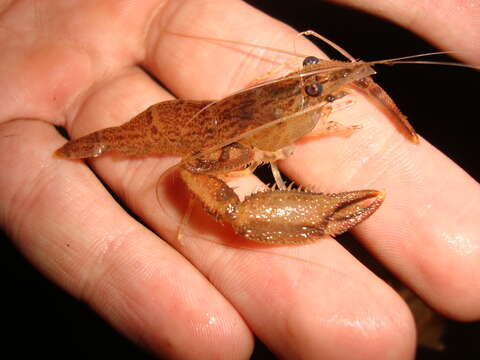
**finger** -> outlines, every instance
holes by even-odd
[[[478,64],[480,57],[480,50],[477,44],[480,42],[480,33],[477,20],[480,16],[480,5],[476,2],[455,2],[445,1],[433,3],[429,1],[413,1],[407,0],[392,2],[388,2],[372,0],[367,1],[351,0],[334,0],[332,1],[370,12],[378,16],[384,17],[415,32],[433,43],[437,46],[446,50],[460,52],[456,56],[472,64]]]
[[[254,332],[277,353],[299,357],[314,353],[323,353],[328,358],[342,357],[344,353],[357,354],[361,357],[383,354],[386,349],[400,358],[409,357],[413,351],[414,335],[412,319],[404,304],[392,290],[362,266],[336,243],[329,240],[301,248],[286,248],[276,250],[279,256],[257,250],[226,248],[216,243],[220,241],[228,242],[232,235],[200,213],[196,213],[186,229],[187,237],[181,250],[238,309]],[[174,244],[183,208],[170,176],[163,179],[159,193],[160,207],[154,195],[156,179],[172,163],[161,159],[123,159],[114,155],[99,158],[91,162],[97,172],[123,198],[130,208],[142,217],[151,227]],[[115,114],[107,114],[118,102],[118,94],[131,87],[133,82],[120,80],[114,84],[108,83],[98,92],[92,95],[76,119],[80,124],[93,124],[90,120],[94,113],[99,124],[104,121],[103,127],[122,122]],[[244,5],[239,6],[236,10],[236,28],[247,19],[254,19],[263,16]],[[123,116],[138,112],[138,97],[122,97]],[[186,2],[181,11],[192,11],[196,9],[196,2]],[[277,23],[261,20],[260,24],[268,24],[267,28],[275,32]],[[208,23],[210,12],[205,11],[200,23]],[[191,78],[189,85],[193,92],[198,91]],[[224,2],[218,2],[212,9],[219,10]],[[203,79],[203,68],[199,66],[198,77]],[[244,187],[254,185],[246,178]],[[259,27],[256,33],[264,31],[264,27]],[[207,242],[205,238],[212,239],[215,243]],[[177,8],[176,16],[182,17]],[[308,258],[307,262],[297,259]]]
[[[223,356],[244,358],[251,351],[252,339],[249,330],[233,308],[191,264],[154,234],[129,216],[112,198],[90,170],[81,162],[65,161],[53,158],[53,151],[64,141],[53,127],[44,123],[28,120],[17,120],[2,125],[0,129],[1,153],[9,155],[0,157],[1,167],[10,170],[0,175],[0,212],[3,226],[23,253],[41,270],[69,292],[87,303],[127,336],[159,354],[170,357],[189,358]]]

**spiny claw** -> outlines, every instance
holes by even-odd
[[[191,191],[203,204],[206,210],[220,221],[229,222],[237,234],[251,240],[270,244],[301,243],[315,240],[324,235],[338,235],[350,229],[373,214],[383,202],[385,193],[375,190],[366,190],[345,192],[336,194],[327,194],[296,190],[283,190],[258,192],[246,197],[241,203],[238,197],[225,182],[213,176],[193,173],[185,169],[180,169],[180,175]]]

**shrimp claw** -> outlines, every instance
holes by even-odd
[[[373,190],[352,191],[333,194],[318,193],[299,190],[274,190],[262,191],[251,194],[241,201],[231,188],[222,180],[213,176],[202,174],[195,174],[182,168],[180,175],[192,193],[201,201],[207,212],[214,216],[218,220],[230,223],[237,234],[250,240],[271,244],[298,244],[313,241],[324,235],[335,236],[347,231],[367,218],[379,208],[383,201],[385,196],[384,192]]]

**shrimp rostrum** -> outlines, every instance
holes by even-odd
[[[367,95],[397,122],[411,141],[419,143],[416,133],[388,96],[370,77],[374,72],[371,63],[357,61],[345,62],[306,57],[300,69],[280,78],[255,85],[217,101],[192,101],[178,99],[155,104],[121,126],[103,129],[67,143],[55,152],[58,156],[71,159],[95,157],[111,150],[126,155],[179,155],[182,159],[178,166],[179,174],[189,190],[218,221],[230,223],[237,234],[251,240],[272,244],[301,243],[314,240],[324,235],[338,235],[350,229],[373,214],[383,202],[384,193],[376,190],[361,190],[330,194],[286,188],[274,163],[290,155],[293,142],[306,135],[350,135],[356,128],[334,123],[328,119],[333,103],[346,95],[349,89],[353,88]],[[247,172],[264,163],[270,163],[276,180],[276,187],[250,194],[242,201],[223,179],[230,172]],[[319,121],[327,125],[317,127]]]

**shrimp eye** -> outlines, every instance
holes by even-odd
[[[323,87],[321,83],[318,82],[311,84],[305,86],[305,93],[311,97],[317,97],[322,94],[323,88]]]
[[[303,67],[308,66],[316,64],[318,64],[320,61],[317,57],[313,56],[307,56],[303,61]]]

